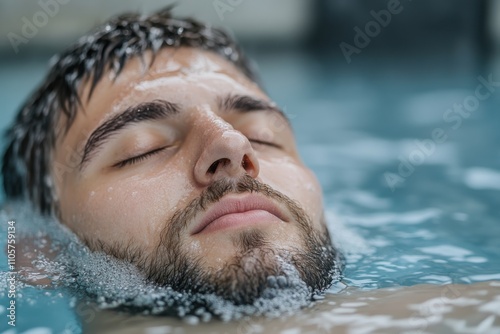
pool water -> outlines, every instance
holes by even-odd
[[[144,333],[186,333],[200,331],[251,333],[264,333],[268,327],[282,333],[317,332],[328,333],[335,329],[354,333],[377,332],[468,332],[500,333],[500,205],[500,137],[499,124],[500,86],[465,117],[448,111],[455,104],[470,100],[481,81],[478,77],[500,81],[500,73],[474,69],[455,71],[446,64],[421,65],[420,60],[346,66],[301,55],[256,55],[267,89],[288,115],[295,129],[303,160],[315,171],[323,187],[328,220],[333,239],[345,253],[347,262],[342,282],[335,284],[325,299],[317,301],[313,306],[285,319],[243,320],[228,325],[215,322],[196,324],[194,320],[186,321],[151,318],[140,319],[124,315],[110,315],[92,306],[82,304],[66,290],[57,288],[45,289],[19,285],[15,328],[8,326],[6,320],[8,300],[6,293],[7,257],[3,251],[0,256],[0,268],[3,272],[0,299],[0,330],[9,333],[32,333],[125,332],[140,321]],[[43,63],[25,64],[18,63],[1,68],[6,75],[0,82],[3,108],[8,112],[14,109],[43,73]],[[21,214],[1,212],[2,236],[6,235],[8,219],[14,219],[19,227],[32,217]],[[434,301],[440,306],[424,317],[413,308]],[[12,117],[6,113],[0,123],[4,126]],[[436,129],[440,134],[440,143],[433,140]],[[0,240],[0,248],[5,249],[6,236]]]

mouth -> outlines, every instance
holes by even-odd
[[[243,196],[227,196],[223,198],[218,202],[209,208],[201,219],[195,225],[191,231],[191,235],[202,233],[209,233],[225,229],[232,228],[242,227],[260,224],[272,224],[284,222],[288,222],[287,217],[278,205],[271,200],[255,194],[250,194]]]

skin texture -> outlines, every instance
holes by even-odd
[[[60,211],[60,220],[84,240],[95,246],[97,240],[109,246],[127,245],[143,254],[153,254],[157,248],[170,220],[175,212],[184,208],[215,182],[223,180],[231,182],[247,175],[288,197],[303,210],[310,220],[312,230],[323,235],[327,234],[323,216],[321,189],[316,178],[300,159],[291,129],[286,119],[277,112],[266,110],[244,113],[220,107],[220,99],[229,96],[246,96],[272,103],[268,96],[227,61],[212,53],[194,48],[181,47],[177,49],[166,48],[160,51],[151,66],[147,66],[150,56],[146,52],[144,60],[132,59],[117,78],[111,72],[98,84],[90,99],[82,98],[82,106],[68,132],[59,136],[55,147],[53,172]],[[283,213],[283,220],[273,216],[247,225],[243,224],[192,234],[192,230],[206,214],[201,212],[179,232],[180,245],[185,253],[201,260],[200,266],[216,271],[222,269],[237,252],[239,246],[235,241],[244,233],[256,232],[272,248],[288,249],[305,246],[299,227],[285,206],[275,203]],[[131,124],[109,138],[80,166],[83,148],[92,132],[107,120],[129,107],[160,99],[179,106],[179,112],[164,119]],[[163,147],[165,148],[132,164],[120,165],[126,159],[139,156]],[[246,194],[229,194],[228,198],[246,201]],[[89,89],[87,85],[82,88],[81,96],[86,97]],[[62,118],[60,126],[65,126]]]

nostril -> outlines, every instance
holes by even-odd
[[[207,171],[207,174],[214,174],[217,169],[218,163],[219,165],[219,161],[220,160],[216,161],[211,165]]]
[[[251,163],[248,156],[246,155],[245,154],[242,160],[241,165],[244,170],[247,170],[248,167],[251,166]]]
[[[207,173],[208,174],[215,174],[216,171],[219,166],[219,164],[222,164],[222,166],[225,166],[229,164],[230,162],[230,160],[226,158],[223,158],[216,161],[208,168]]]
[[[243,159],[242,160],[242,167],[247,173],[251,173],[251,171],[255,171],[256,167],[253,162],[251,158],[247,155],[244,155]]]

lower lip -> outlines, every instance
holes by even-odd
[[[264,224],[264,225],[281,222],[281,221],[278,217],[267,211],[263,210],[251,210],[244,212],[227,214],[216,219],[206,226],[200,233],[220,231],[225,229],[241,227],[252,226],[259,224]]]

